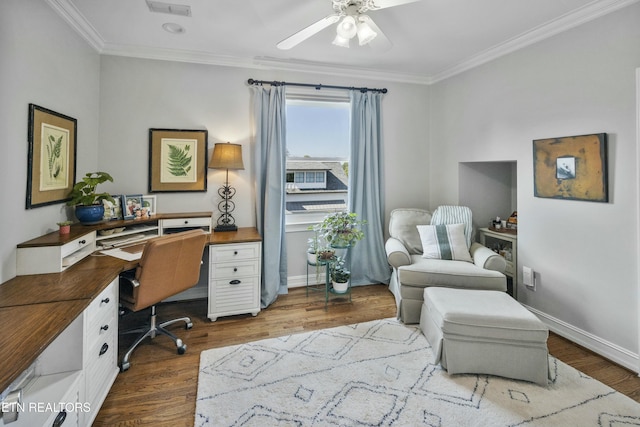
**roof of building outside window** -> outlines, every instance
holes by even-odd
[[[287,171],[300,170],[298,169],[294,169],[294,164],[303,163],[309,166],[301,170],[309,171],[326,171],[326,188],[322,189],[300,189],[295,186],[287,186],[287,193],[316,193],[329,192],[334,193],[348,190],[348,178],[342,166],[343,162],[339,161],[326,161],[328,160],[320,161],[307,160],[305,161],[290,161],[288,160],[286,164]]]

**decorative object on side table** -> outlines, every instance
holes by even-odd
[[[86,225],[99,223],[103,221],[104,213],[104,209],[103,200],[108,200],[113,203],[116,203],[111,195],[105,192],[101,193],[96,192],[96,186],[107,181],[113,182],[111,175],[105,172],[90,172],[85,175],[82,180],[76,183],[69,194],[70,199],[67,203],[68,206],[75,206],[75,212],[76,216],[81,223]]]
[[[237,190],[229,185],[229,170],[244,170],[242,155],[242,146],[238,144],[224,143],[215,143],[213,151],[208,167],[214,169],[226,169],[226,177],[224,185],[218,190],[218,194],[223,198],[218,204],[218,209],[221,213],[214,231],[236,231],[237,227],[235,224],[235,220],[231,214],[235,208],[235,204],[231,200]]]
[[[73,221],[64,221],[56,223],[59,227],[59,234],[62,235],[66,235],[70,234],[70,229],[72,222]]]
[[[77,123],[76,119],[64,115],[33,104],[29,104],[28,133],[28,166],[26,208],[29,209],[66,201],[76,179],[76,139]]]
[[[149,192],[203,192],[207,191],[206,168],[206,158],[208,134],[208,130],[184,130],[162,129],[149,129]]]
[[[333,266],[331,272],[332,284],[333,288],[336,293],[343,293],[347,291],[349,286],[350,275],[350,271],[347,269],[345,264],[346,260],[342,257],[337,257],[336,261]]]

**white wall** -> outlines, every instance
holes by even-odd
[[[523,264],[536,270],[537,289],[534,293],[522,287],[517,291],[521,301],[539,312],[551,324],[580,342],[608,353],[609,357],[634,369],[638,369],[638,289],[637,218],[638,184],[636,174],[635,70],[640,64],[640,3],[626,8],[432,86],[431,99],[430,204],[432,208],[442,203],[456,203],[458,199],[458,162],[517,160],[518,245],[519,277]],[[535,198],[533,192],[532,139],[586,134],[604,132],[609,135],[609,183],[611,202],[601,203]]]
[[[16,276],[16,245],[56,229],[56,222],[67,218],[67,209],[63,203],[26,210],[25,205],[27,180],[28,126],[28,104],[32,103],[77,119],[77,176],[95,170],[97,164],[99,77],[99,55],[92,49],[42,0],[2,0],[0,6],[0,117],[1,140],[0,173],[2,213],[0,217],[0,283]]]

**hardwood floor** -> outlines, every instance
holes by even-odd
[[[206,318],[206,300],[163,304],[158,307],[158,319],[170,319],[186,315],[191,317],[194,326],[190,331],[176,325],[172,329],[189,346],[185,355],[178,355],[172,342],[165,337],[145,341],[131,356],[131,367],[127,372],[119,374],[93,426],[193,426],[200,352],[207,349],[308,331],[384,318],[394,317],[396,311],[394,298],[385,285],[374,285],[353,288],[351,304],[343,299],[332,300],[325,311],[323,294],[311,293],[308,298],[304,288],[293,288],[288,295],[280,295],[274,304],[254,318],[249,315],[231,316],[211,322]],[[550,353],[559,359],[640,402],[640,378],[634,373],[608,361],[552,333],[548,342]],[[131,327],[145,317],[133,312],[120,322],[126,327]],[[131,343],[133,338],[125,336],[120,342],[121,352]]]

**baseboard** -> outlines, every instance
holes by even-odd
[[[288,276],[287,281],[287,287],[290,288],[304,287],[307,286],[307,275],[301,275],[297,276]],[[309,285],[322,284],[324,283],[325,274],[323,271],[319,281],[316,281],[316,276],[315,271],[308,274]]]
[[[540,318],[547,326],[553,332],[618,364],[638,374],[639,370],[640,358],[638,354],[632,352],[576,327],[538,310],[525,305],[525,307]]]

